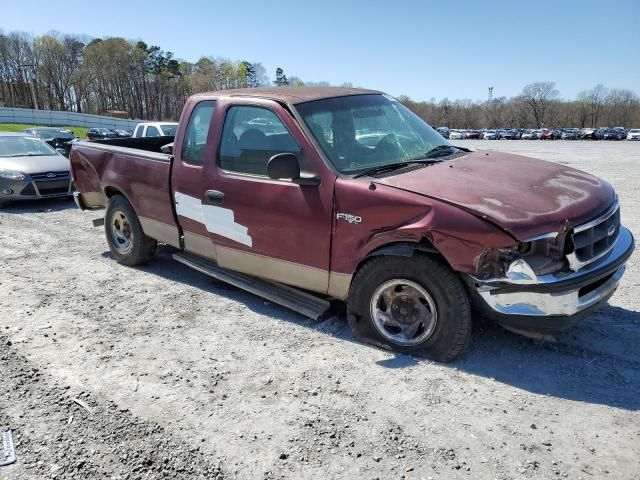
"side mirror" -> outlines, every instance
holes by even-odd
[[[271,157],[267,165],[267,173],[270,179],[287,179],[296,180],[300,178],[300,167],[297,156],[292,153],[280,153]]]

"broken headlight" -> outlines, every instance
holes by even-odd
[[[480,278],[507,278],[515,283],[536,283],[539,276],[554,273],[559,271],[566,265],[565,252],[565,245],[566,233],[562,232],[540,236],[521,242],[510,248],[491,249],[484,252],[477,262],[477,270]]]

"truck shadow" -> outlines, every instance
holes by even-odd
[[[637,347],[640,343],[640,312],[607,305],[597,313],[586,319],[573,330],[560,336],[556,343],[536,341],[511,333],[492,323],[475,318],[473,341],[468,351],[455,363],[443,365],[537,394],[631,410],[640,410],[640,353]],[[333,316],[323,321],[315,322],[254,295],[208,277],[172,260],[170,248],[160,248],[156,260],[138,268],[143,271],[192,286],[211,294],[218,295],[241,303],[254,312],[315,330],[342,340],[358,343],[363,348],[376,348],[357,341],[352,335],[343,315]],[[395,353],[393,357],[376,362],[381,367],[395,369],[420,366],[428,369],[433,363],[429,360]],[[103,256],[111,256],[106,251]]]
[[[60,197],[58,198],[54,198],[34,200],[24,201],[16,201],[7,203],[0,208],[0,213],[17,215],[27,213],[41,213],[58,212],[70,209],[77,209],[72,197]]]
[[[467,354],[454,364],[455,368],[538,394],[563,398],[581,402],[601,404],[628,410],[640,410],[640,356],[637,346],[640,341],[640,313],[606,304],[602,309],[584,320],[574,329],[557,337],[556,343],[536,341],[511,333],[492,323],[480,321],[474,331],[473,343]]]

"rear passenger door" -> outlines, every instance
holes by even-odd
[[[328,170],[289,112],[278,103],[266,100],[229,98],[219,100],[215,116],[219,149],[215,158],[207,157],[204,178],[203,204],[205,221],[211,242],[215,245],[218,264],[223,267],[318,292],[326,292],[328,288],[333,198],[335,175]],[[302,186],[287,180],[273,180],[267,177],[267,163],[272,156],[284,152],[296,154],[303,168],[319,176],[322,182],[315,186]]]

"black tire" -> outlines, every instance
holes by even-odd
[[[157,241],[145,235],[137,215],[131,205],[125,197],[119,194],[111,197],[106,209],[105,220],[105,233],[112,256],[118,263],[128,266],[133,266],[145,263],[153,257],[157,246]]]
[[[348,302],[348,319],[354,336],[360,340],[403,353],[421,356],[443,362],[449,362],[461,355],[470,342],[471,334],[471,312],[469,300],[463,285],[459,279],[446,264],[433,257],[417,254],[412,257],[381,256],[372,258],[358,271],[353,280]],[[420,286],[430,297],[436,308],[436,321],[431,334],[419,343],[411,345],[403,345],[384,336],[372,317],[372,306],[376,292],[385,285],[400,279],[407,280]]]

